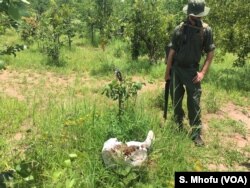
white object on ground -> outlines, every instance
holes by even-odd
[[[116,139],[118,138],[111,138],[104,143],[102,150],[102,157],[106,166],[111,167],[117,165],[117,163],[124,163],[133,166],[140,166],[147,160],[148,156],[148,150],[150,147],[154,139],[154,134],[152,130],[150,130],[147,135],[147,137],[144,142],[135,141],[131,141],[124,143],[121,142]]]

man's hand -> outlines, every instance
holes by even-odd
[[[193,79],[193,83],[198,83],[202,81],[205,75],[203,72],[197,72],[197,74]]]

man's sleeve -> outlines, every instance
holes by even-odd
[[[215,45],[213,39],[213,35],[212,30],[209,26],[206,30],[206,34],[204,44],[204,50],[207,54],[208,53],[214,50],[215,49]]]

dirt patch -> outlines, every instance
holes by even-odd
[[[21,94],[19,93],[21,93],[17,87],[8,87],[10,88],[6,88],[3,90],[5,94],[6,94],[11,97],[16,98],[19,100],[24,100],[25,97]]]
[[[227,116],[234,120],[239,121],[243,123],[247,126],[248,130],[250,130],[250,107],[241,107],[237,106],[231,102],[230,102],[224,106],[222,110],[226,115],[227,113]]]
[[[225,119],[225,116],[223,112],[221,111],[219,111],[215,114],[205,114],[202,116],[203,124],[203,130],[204,132],[208,132],[209,126],[210,121],[213,119]]]
[[[250,146],[250,113],[249,115],[250,109],[247,107],[243,107],[237,106],[231,102],[230,102],[224,106],[222,110],[222,112],[224,112],[226,117],[230,119],[237,121],[235,122],[240,122],[244,127],[246,131],[246,135],[236,134],[238,133],[231,134],[229,138],[226,139],[230,142],[236,143],[237,147],[246,147]]]
[[[14,72],[10,72],[6,70],[4,70],[0,72],[0,91],[8,96],[15,98],[17,98],[19,100],[24,100],[24,96],[22,95],[19,87],[18,86],[18,81],[19,81],[17,76],[17,72],[13,71]]]
[[[209,164],[208,167],[211,171],[227,171],[228,169],[228,167],[222,164]]]
[[[246,157],[250,157],[249,146],[250,148],[250,113],[249,115],[250,110],[249,107],[244,107],[238,106],[232,103],[233,102],[228,102],[230,103],[225,104],[219,111],[214,114],[205,114],[203,115],[204,125],[204,130],[206,137],[210,139],[211,143],[212,142],[213,136],[209,135],[210,131],[214,131],[209,127],[210,122],[216,119],[223,120],[232,120],[236,122],[234,123],[239,123],[240,126],[244,126],[240,128],[245,130],[245,134],[241,134],[236,132],[232,132],[228,133],[220,132],[216,133],[216,139],[218,139],[219,144],[229,148],[232,149],[236,149],[239,151],[245,151],[243,152]],[[247,165],[241,164],[236,164],[235,166],[227,167],[226,165],[222,164],[208,164],[208,166],[209,170],[220,171],[227,171],[231,169],[242,170],[246,170],[249,168],[245,166]]]
[[[1,93],[7,96],[15,98],[19,100],[25,100],[31,93],[44,91],[47,93],[55,93],[53,94],[64,93],[70,89],[76,86],[76,85],[87,88],[94,88],[92,87],[100,88],[111,81],[104,80],[98,80],[94,78],[91,78],[87,75],[78,75],[74,74],[66,75],[62,75],[50,72],[34,72],[31,70],[27,70],[20,72],[13,70],[2,70],[0,73],[0,89]],[[153,92],[160,88],[163,89],[164,87],[164,82],[148,82],[142,77],[132,77],[132,81],[144,83],[142,89],[138,92],[142,93],[147,92]]]
[[[15,142],[16,141],[21,141],[19,140],[23,139],[24,135],[23,134],[19,132],[20,133],[16,133],[14,137]]]
[[[246,135],[244,136],[240,136],[243,138],[239,138],[238,134],[234,133],[236,134],[229,136],[231,137],[230,139],[238,140],[239,141],[239,145],[241,145],[239,140],[243,139],[249,141],[250,137],[250,113],[249,115],[250,109],[247,107],[241,107],[236,105],[231,102],[230,102],[226,104],[215,114],[204,114],[203,116],[204,124],[204,128],[206,132],[209,128],[209,122],[213,119],[230,119],[240,123],[244,127],[246,131]]]
[[[48,94],[52,93],[53,94],[65,93],[69,91],[73,87],[77,84],[80,86],[89,85],[93,85],[90,83],[95,82],[95,79],[91,79],[87,77],[81,75],[81,76],[75,74],[67,75],[60,75],[55,73],[49,72],[45,72],[37,73],[31,71],[33,70],[28,70],[21,72],[10,70],[4,70],[0,72],[0,88],[1,94],[18,99],[19,100],[24,100],[30,97],[30,94],[35,93],[39,93],[44,92]],[[96,81],[95,85],[99,83]]]
[[[150,82],[144,84],[142,88],[140,92],[139,90],[139,93],[146,93],[144,92],[156,93],[156,91],[160,89],[161,90],[165,89],[164,88],[164,83],[162,82],[163,83],[159,82],[155,83],[148,83]]]

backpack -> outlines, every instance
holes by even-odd
[[[185,26],[197,29],[201,30],[200,31],[200,35],[202,43],[202,51],[204,51],[204,38],[206,37],[205,34],[206,29],[209,27],[207,23],[203,22],[202,23],[202,27],[195,26],[188,24],[184,22],[182,22],[179,24],[180,30],[183,34],[184,28]],[[171,45],[171,43],[168,43],[168,45],[166,45],[165,50],[166,57],[168,57]]]

